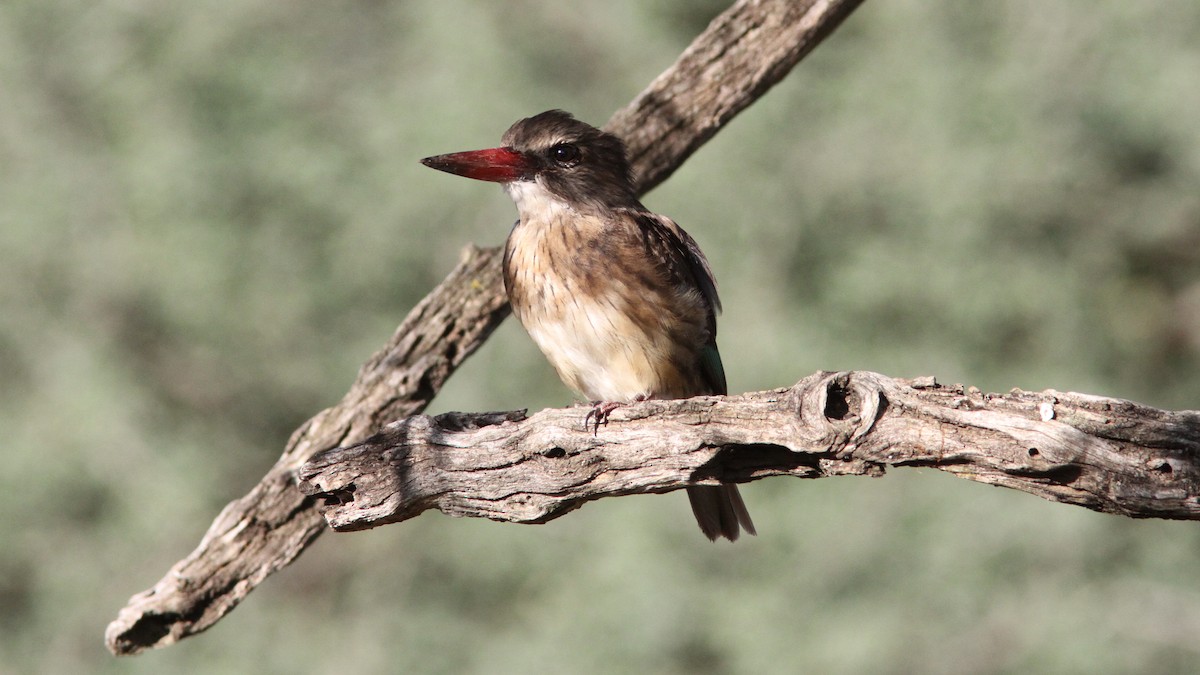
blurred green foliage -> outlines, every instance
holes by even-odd
[[[598,125],[668,65],[723,4],[682,0],[557,2],[193,2],[17,0],[0,5],[0,414],[5,463],[0,486],[0,672],[722,673],[759,672],[1195,672],[1200,669],[1200,528],[1099,515],[926,471],[899,471],[881,480],[765,481],[744,489],[762,535],[734,546],[710,544],[697,534],[681,495],[605,500],[541,528],[455,520],[436,514],[362,534],[328,535],[207,634],[130,660],[108,657],[100,636],[118,608],[190,550],[223,504],[241,495],[274,460],[294,426],[340,397],[363,361],[471,242],[501,243],[515,210],[498,190],[433,173],[416,164],[425,155],[491,145],[513,119],[558,106]],[[783,83],[733,123],[646,200],[687,227],[711,257],[726,304],[720,340],[732,391],[788,385],[816,369],[871,369],[897,376],[934,375],[991,390],[1056,388],[1129,398],[1167,408],[1200,408],[1200,4],[1191,1],[1010,2],[868,2]],[[570,396],[512,321],[452,380],[434,410],[559,406]]]

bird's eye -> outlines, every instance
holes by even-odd
[[[556,163],[566,166],[572,166],[578,163],[580,156],[580,152],[577,146],[569,143],[560,143],[551,147],[549,152],[550,156]]]

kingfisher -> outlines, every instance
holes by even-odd
[[[506,242],[503,257],[503,280],[512,311],[568,387],[593,403],[583,425],[594,423],[597,431],[616,407],[635,401],[727,394],[727,384],[716,341],[716,316],[721,308],[713,272],[695,240],[670,218],[653,213],[639,201],[623,141],[558,109],[516,121],[502,136],[501,147],[440,155],[420,160],[428,167],[469,178],[500,183],[520,212]],[[742,530],[755,535],[754,526],[736,485],[687,487],[690,504],[700,528],[709,539],[736,540]]]

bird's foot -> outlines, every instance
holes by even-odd
[[[601,425],[607,425],[609,416],[611,412],[624,405],[625,403],[609,401],[593,401],[591,409],[585,418],[585,432],[594,421],[593,431],[594,435],[598,434],[598,430]]]
[[[585,418],[585,431],[589,425],[595,423],[592,428],[594,435],[598,434],[598,430],[601,425],[607,425],[610,413],[626,404],[627,403],[611,401],[591,401],[592,408]],[[647,396],[643,395],[639,395],[634,398],[634,402],[638,402],[646,400]]]

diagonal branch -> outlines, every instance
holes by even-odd
[[[432,508],[449,514],[539,524],[563,515],[592,499],[629,494],[666,492],[702,483],[743,482],[776,475],[815,478],[837,475],[882,475],[887,466],[933,467],[975,481],[1017,489],[1051,500],[1133,517],[1200,520],[1200,411],[1166,412],[1120,400],[1051,391],[985,395],[928,381],[911,383],[868,372],[815,373],[791,388],[742,395],[640,403],[619,409],[611,423],[594,435],[585,428],[579,408],[546,410],[527,417],[523,412],[416,416],[395,423],[364,443],[319,454],[299,470],[301,491],[324,499],[323,515],[335,530],[356,530],[404,520]]]
[[[318,452],[364,440],[389,421],[420,413],[458,366],[481,345],[509,312],[503,295],[497,250],[470,248],[459,266],[408,315],[386,346],[363,366],[355,383],[340,403],[317,414],[294,433],[280,459],[248,494],[226,506],[191,555],[175,564],[155,586],[134,596],[106,630],[106,645],[115,654],[131,654],[172,643],[208,628],[235,607],[260,582],[298,557],[326,527],[313,500],[294,489],[293,471]],[[693,152],[739,112],[754,102],[843,21],[863,0],[741,0],[717,18],[668,69],[605,126],[626,140],[643,192],[664,180]]]

